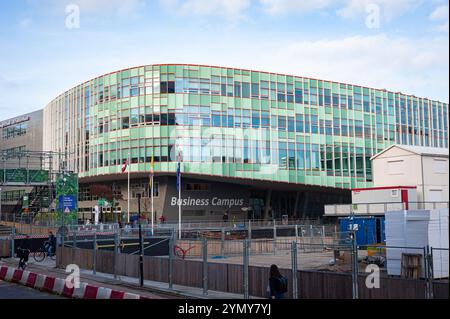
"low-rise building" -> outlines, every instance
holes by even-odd
[[[449,202],[449,149],[401,145],[393,145],[372,157],[374,183],[374,187],[381,187],[397,185],[410,186],[417,186],[417,202]]]

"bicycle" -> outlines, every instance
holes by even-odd
[[[17,256],[19,259],[18,269],[26,270],[25,269],[27,265],[28,259],[30,252],[30,250],[29,249],[25,249],[19,248],[18,251]]]
[[[36,262],[43,262],[46,257],[50,257],[51,260],[56,260],[56,254],[54,253],[50,255],[49,256],[47,249],[44,247],[40,247],[35,253],[34,251],[33,257]]]

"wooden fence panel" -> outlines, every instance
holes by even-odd
[[[114,252],[112,251],[98,250],[97,253],[97,271],[105,273],[110,273],[110,274],[114,273]]]
[[[121,253],[117,254],[117,258],[116,271],[119,276],[124,276],[126,273],[126,254],[119,254]]]
[[[125,276],[131,277],[135,277],[135,278],[139,277],[139,256],[135,255],[125,255]]]
[[[298,277],[300,282],[299,289],[299,299],[348,299],[352,298],[351,274],[343,274],[308,271],[299,271]]]
[[[165,268],[168,267],[168,263],[164,262],[164,258],[156,257],[150,257],[146,256],[145,258],[144,256],[144,278],[148,280],[156,281],[161,282],[168,282],[168,270],[164,271]]]
[[[203,287],[202,276],[202,266],[203,266],[201,261],[189,261],[177,259],[173,261],[173,283],[175,284],[188,286],[193,287]]]
[[[359,298],[364,299],[425,299],[425,290],[426,284],[424,280],[416,280],[401,278],[380,278],[380,289],[371,289],[367,288],[365,283],[366,277],[365,275],[358,275],[358,286]]]
[[[269,281],[269,268],[264,267],[249,266],[249,294],[252,296],[263,297],[267,297],[267,289]]]
[[[228,264],[227,280],[228,284],[228,292],[242,294],[244,293],[243,284],[243,265]]]
[[[208,266],[208,289],[212,290],[221,291],[228,291],[228,281],[227,277],[228,273],[228,265],[226,264],[214,263],[209,263]]]
[[[303,271],[298,271],[298,290],[300,299],[352,299],[352,282],[350,273],[338,273],[319,271]],[[393,299],[424,298],[425,281],[399,278],[381,278],[381,289],[368,289],[365,285],[366,276],[360,274],[358,278],[359,282],[359,298],[364,299],[371,299],[386,298]],[[239,294],[243,294],[243,265],[212,263],[208,263],[208,289],[213,290]],[[173,264],[173,284],[202,288],[203,284],[203,261],[174,259]],[[169,261],[167,257],[154,257],[144,256],[144,278],[153,281],[168,282]],[[255,266],[249,266],[249,295],[266,298],[269,275],[269,267]],[[72,254],[72,248],[64,248],[63,265],[74,263],[85,269],[92,269],[92,250],[76,249]],[[139,274],[139,256],[133,255],[117,254],[117,274],[137,278]],[[97,258],[97,270],[100,272],[113,273],[113,252],[105,251],[99,251]],[[433,282],[435,298],[448,298],[449,292],[449,282]],[[292,274],[291,269],[280,269],[281,273],[289,279],[287,298],[293,297]],[[59,263],[61,256],[61,249],[59,246],[57,256]]]
[[[447,279],[447,282],[434,282],[433,284],[433,288],[434,298],[437,299],[448,299],[449,297],[449,284]]]
[[[11,242],[12,241],[4,239],[6,240],[0,240],[0,257],[9,257],[11,253],[11,249],[10,244],[11,246]]]

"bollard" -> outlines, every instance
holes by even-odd
[[[208,295],[208,245],[207,247],[208,244],[206,239],[203,239],[202,244],[203,265],[203,295]]]
[[[96,231],[94,231],[93,248],[93,274],[96,275],[96,271],[97,255],[97,235]]]
[[[173,289],[173,260],[174,242],[174,237],[173,234],[169,241],[169,280],[169,289]]]
[[[298,281],[297,277],[298,271],[297,256],[297,242],[292,242],[291,249],[291,256],[292,270],[293,290],[293,299],[298,299]]]
[[[221,256],[224,257],[225,257],[225,231],[223,227],[221,230]]]
[[[249,270],[249,265],[248,240],[244,240],[243,243],[243,271],[244,299],[249,299],[249,284],[248,280]]]

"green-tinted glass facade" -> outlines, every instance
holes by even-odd
[[[102,76],[71,89],[52,101],[44,110],[44,148],[56,151],[68,150],[69,167],[80,173],[80,178],[119,173],[130,151],[133,172],[150,172],[150,160],[154,157],[156,172],[175,172],[179,152],[183,162],[183,171],[187,173],[315,185],[342,188],[371,187],[372,175],[370,157],[394,143],[448,148],[448,104],[407,95],[346,84],[264,72],[216,67],[189,65],[150,65],[125,70]]]

